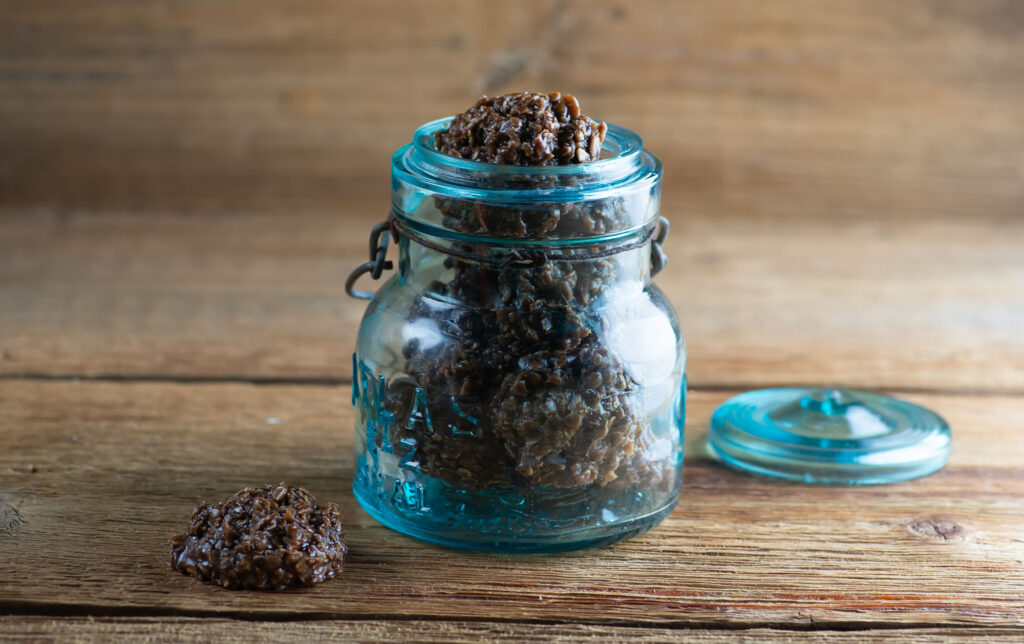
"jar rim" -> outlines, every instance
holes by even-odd
[[[613,156],[585,163],[562,166],[522,166],[493,164],[464,159],[439,152],[434,145],[434,133],[445,128],[454,116],[430,121],[417,129],[412,142],[399,148],[392,157],[392,180],[411,185],[428,192],[456,198],[496,203],[578,202],[609,198],[628,190],[649,188],[660,180],[662,169],[661,162],[643,147],[642,139],[635,133],[621,126],[609,124],[605,142]],[[538,178],[546,179],[544,187],[537,187]]]
[[[496,242],[521,244],[529,239],[539,245],[555,245],[614,240],[645,232],[657,221],[662,163],[644,147],[640,136],[623,127],[609,123],[606,135],[606,156],[595,161],[563,166],[520,166],[485,163],[452,156],[436,150],[434,134],[448,126],[453,116],[427,122],[417,129],[411,142],[399,148],[392,157],[391,202],[396,215],[419,233],[449,238],[469,238],[478,243]],[[531,232],[508,234],[479,231],[471,233],[450,230],[436,206],[438,198],[453,203],[469,203],[496,210],[507,209],[514,216],[543,211],[616,200],[610,207],[625,209],[629,214],[610,228]]]
[[[413,147],[433,164],[498,175],[557,176],[577,176],[598,173],[605,175],[614,167],[635,164],[637,158],[643,149],[643,141],[639,135],[628,129],[618,125],[608,123],[601,159],[583,163],[552,166],[528,166],[497,164],[466,159],[441,152],[436,149],[434,134],[447,128],[455,117],[449,116],[426,123],[415,130],[413,138]]]

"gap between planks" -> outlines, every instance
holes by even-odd
[[[134,374],[96,374],[90,375],[37,373],[0,374],[0,381],[82,382],[119,383],[217,384],[245,384],[257,386],[309,386],[330,387],[351,385],[351,379],[347,377],[272,377],[240,375],[221,375],[215,376],[193,375]],[[1024,396],[1024,389],[991,387],[981,388],[950,388],[921,386],[911,387],[900,387],[884,386],[878,390],[898,394],[922,394],[979,397]],[[687,385],[687,391],[718,392],[742,392],[750,390],[783,387],[825,387],[865,389],[861,386],[850,386],[839,383],[806,383],[794,382],[758,384],[695,383],[691,381]]]
[[[586,619],[564,620],[533,618],[507,618],[492,616],[482,618],[424,614],[375,614],[335,612],[309,613],[298,612],[274,614],[226,610],[191,610],[170,608],[93,605],[84,604],[66,605],[31,602],[0,602],[0,622],[7,617],[97,618],[101,619],[164,618],[221,621],[231,620],[248,623],[328,622],[342,620],[349,622],[369,623],[377,621],[411,623],[421,622],[478,625],[490,624],[535,626],[542,627],[561,626],[630,629],[639,633],[657,629],[727,631],[739,632],[766,629],[798,633],[802,632],[903,631],[957,631],[965,634],[997,630],[1015,633],[1024,639],[1024,628],[1006,627],[978,624],[935,624],[859,621],[853,620],[845,621],[815,622],[813,618],[804,623],[771,620],[746,622],[682,620],[642,624],[634,621],[612,619],[599,621]]]
[[[95,618],[0,618],[0,642],[10,638],[18,640],[26,636],[73,634],[75,640],[107,641],[110,637],[143,637],[148,641],[197,641],[215,638],[219,641],[249,642],[253,639],[296,642],[343,637],[347,641],[387,642],[404,641],[441,642],[472,642],[501,640],[547,644],[557,643],[642,641],[649,642],[677,642],[681,636],[678,630],[653,627],[611,627],[570,624],[561,625],[511,624],[493,621],[468,622],[450,621],[333,621],[294,623],[282,628],[267,629],[278,623],[237,621],[227,619]],[[858,642],[891,641],[895,636],[910,642],[937,642],[982,637],[987,641],[1019,641],[1021,630],[1005,628],[967,629],[923,627],[911,630],[888,631],[884,630],[841,632],[827,630],[817,631],[792,631],[763,628],[735,631],[696,629],[686,631],[687,641],[712,642],[746,642],[841,641]]]

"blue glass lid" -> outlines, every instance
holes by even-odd
[[[853,390],[813,388],[778,388],[745,392],[726,401],[713,413],[708,440],[710,451],[731,467],[764,475],[809,483],[841,485],[856,485],[898,482],[930,474],[944,466],[951,452],[951,431],[946,421],[930,410],[910,402],[881,394]]]

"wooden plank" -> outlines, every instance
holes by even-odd
[[[657,529],[627,542],[596,550],[549,556],[508,556],[463,552],[425,545],[382,528],[358,508],[350,493],[352,418],[345,387],[140,383],[53,383],[7,381],[0,383],[0,490],[8,526],[0,532],[0,611],[183,615],[258,618],[339,618],[546,621],[651,626],[721,626],[852,627],[907,625],[1024,626],[1024,518],[1022,514],[1024,444],[1015,438],[1024,416],[1024,397],[915,395],[910,398],[946,415],[955,431],[951,465],[936,475],[903,484],[858,488],[815,487],[764,480],[732,472],[706,460],[700,447],[710,412],[727,394],[704,391],[691,396],[684,495],[676,511]],[[245,485],[283,480],[310,488],[320,499],[338,502],[346,521],[352,551],[342,578],[308,590],[282,593],[233,592],[194,581],[169,570],[167,537],[182,528],[196,501],[224,497]]]
[[[1017,629],[972,628],[916,628],[880,631],[788,631],[758,628],[740,631],[726,630],[689,629],[683,631],[660,628],[601,626],[573,624],[529,624],[498,622],[398,621],[367,620],[349,621],[254,622],[217,619],[165,618],[57,618],[10,616],[0,618],[0,641],[29,641],[70,638],[76,641],[109,641],[113,639],[143,639],[148,642],[214,641],[223,642],[304,642],[327,639],[355,642],[439,642],[454,644],[502,640],[527,644],[640,641],[653,643],[698,642],[784,643],[789,642],[921,642],[975,641],[1018,642],[1024,633]]]
[[[389,156],[422,122],[463,109],[482,92],[555,89],[578,94],[589,113],[640,131],[674,178],[666,187],[666,206],[682,215],[866,218],[1016,218],[1024,200],[1020,171],[1024,144],[1024,39],[1020,39],[1021,5],[1013,0],[857,0],[825,9],[812,0],[713,2],[526,0],[510,5],[453,0],[429,4],[372,1],[180,0],[171,11],[161,2],[51,0],[33,3],[0,1],[0,205],[126,210],[336,211],[342,204],[380,202],[386,189]]]
[[[212,216],[207,217],[32,214],[0,218],[0,375],[26,375],[347,380],[363,302],[344,296],[343,278],[366,257],[366,236],[378,213],[343,212],[338,217]],[[792,383],[834,383],[860,387],[1024,392],[1024,250],[1024,220],[997,225],[981,222],[744,221],[676,218],[666,247],[671,263],[656,281],[675,305],[690,344],[689,380],[696,386],[750,387]]]

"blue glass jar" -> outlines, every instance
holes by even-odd
[[[348,280],[349,293],[370,297],[352,286],[361,273],[379,277],[391,264],[386,258],[388,239],[398,239],[398,269],[372,297],[361,324],[353,364],[352,401],[356,408],[356,473],[353,491],[364,508],[380,522],[405,534],[450,546],[499,551],[559,551],[608,543],[643,532],[660,522],[678,501],[682,477],[685,400],[685,346],[672,306],[650,277],[665,262],[660,246],[668,225],[659,215],[661,164],[631,131],[610,125],[601,160],[572,166],[526,167],[483,164],[438,153],[433,134],[447,127],[449,118],[426,124],[392,158],[392,216],[371,235],[370,259]]]

